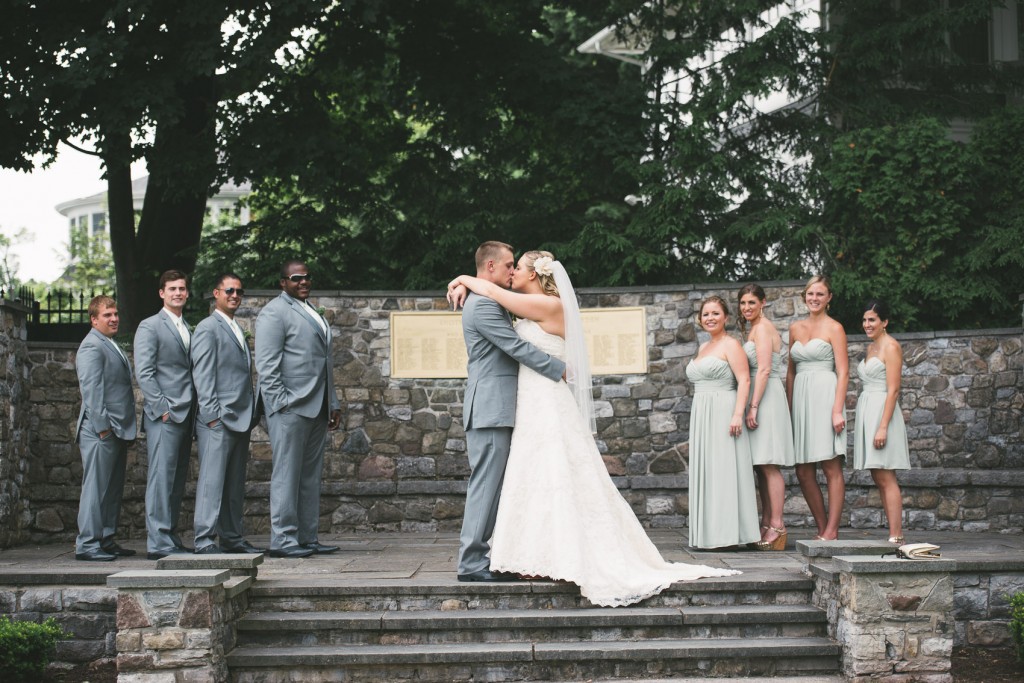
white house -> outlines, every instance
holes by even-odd
[[[1001,4],[994,4],[988,21],[980,21],[965,27],[955,35],[948,36],[949,46],[967,63],[985,63],[989,64],[1024,61],[1024,3],[1019,0],[1006,0]],[[613,27],[606,27],[577,47],[579,52],[606,56],[645,68],[646,38],[627,33],[623,35]],[[784,18],[801,12],[799,23],[804,30],[814,30],[826,27],[829,20],[827,0],[786,0],[761,13],[761,19],[770,26]],[[748,28],[743,36],[733,31],[724,32],[715,48],[688,66],[696,68],[713,62],[738,44],[752,42],[760,36],[753,28]],[[668,71],[664,77],[661,88],[661,95],[685,102],[691,95],[690,84],[684,72]],[[795,99],[784,92],[775,92],[749,102],[756,110],[763,112],[770,112],[795,104]],[[959,140],[966,140],[970,130],[970,123],[963,121],[953,121],[950,136]],[[947,7],[955,4],[958,0],[940,0]],[[899,7],[899,3],[914,0],[893,0],[894,7]]]
[[[76,228],[86,227],[91,235],[106,234],[108,222],[107,192],[102,192],[86,197],[66,201],[56,205],[55,209],[68,219],[69,233]],[[222,186],[216,194],[207,201],[207,215],[215,223],[223,211],[235,212],[241,224],[249,223],[250,211],[246,205],[239,206],[239,201],[251,193],[251,186],[247,183],[238,186],[230,183]],[[132,180],[133,205],[137,216],[142,210],[149,175]]]

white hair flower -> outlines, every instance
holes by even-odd
[[[553,258],[546,256],[541,256],[534,260],[533,267],[534,271],[539,275],[546,276],[553,276]]]

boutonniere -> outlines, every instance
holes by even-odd
[[[252,340],[253,336],[252,332],[248,329],[243,329],[242,331],[243,337],[247,342]]]
[[[317,306],[315,310],[320,316],[324,316],[326,309],[324,306]]]

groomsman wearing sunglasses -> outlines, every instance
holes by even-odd
[[[240,277],[233,273],[224,273],[218,277],[214,291],[215,311],[196,326],[191,343],[192,374],[197,396],[197,420],[196,429],[200,467],[197,483],[195,516],[194,520],[195,550],[196,554],[229,553],[258,553],[266,551],[250,544],[244,537],[243,524],[246,472],[251,431],[259,419],[259,406],[256,400],[251,373],[252,361],[247,341],[235,318],[244,294]]]
[[[172,554],[189,552],[180,539],[177,527],[184,495],[194,431],[194,395],[190,359],[191,330],[183,317],[183,309],[188,298],[187,275],[179,270],[168,270],[161,275],[159,295],[163,302],[162,309],[139,324],[134,341],[134,354],[137,383],[143,396],[143,424],[147,437],[148,466],[146,496],[147,558],[155,560]]]
[[[281,294],[266,305],[257,318],[255,356],[260,395],[267,418],[273,458],[270,493],[271,539],[269,555],[294,558],[337,551],[338,547],[319,544],[318,535],[320,487],[327,432],[338,428],[341,419],[340,404],[333,385],[331,350],[332,336],[328,323],[308,302],[312,280],[306,264],[298,259],[283,263],[280,275]]]

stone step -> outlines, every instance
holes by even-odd
[[[237,646],[227,657],[234,683],[291,683],[295,681],[343,681],[354,683],[388,680],[411,679],[421,682],[460,681],[569,681],[603,679],[614,680],[674,676],[718,677],[836,675],[840,647],[824,637],[800,638],[560,642],[540,643],[471,643],[281,647]]]
[[[639,607],[537,610],[499,610],[330,612],[251,612],[238,621],[238,644],[243,645],[283,646],[291,644],[309,646],[377,644],[381,645],[497,642],[598,641],[706,638],[763,638],[825,636],[827,620],[824,611],[809,605],[749,605],[724,607]]]
[[[261,578],[250,592],[250,607],[255,612],[298,612],[456,610],[495,609],[566,609],[591,606],[574,584],[545,581],[528,581],[504,583],[460,583],[454,577],[364,580],[360,581],[347,580],[341,576],[320,578],[314,577]],[[690,582],[680,582],[641,603],[645,607],[716,606],[772,604],[781,605],[808,604],[813,590],[813,581],[797,570],[776,572],[752,571],[738,576],[709,578]]]

